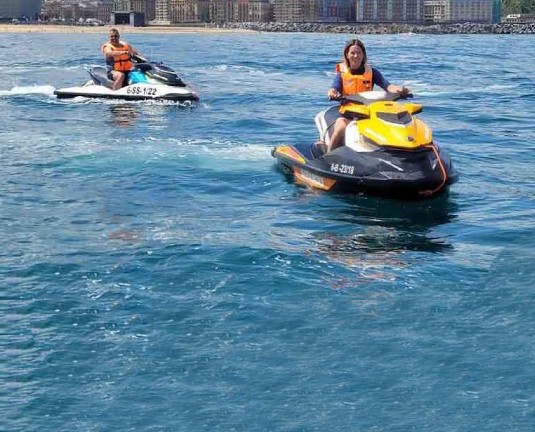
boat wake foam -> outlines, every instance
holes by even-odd
[[[50,85],[35,85],[33,86],[16,86],[9,90],[0,90],[0,97],[4,97],[24,95],[32,95],[37,94],[48,95],[53,96],[55,88]]]

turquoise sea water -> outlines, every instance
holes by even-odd
[[[255,34],[133,35],[126,38],[151,59],[165,60],[198,88],[203,101],[195,109],[160,103],[130,103],[82,100],[56,101],[52,90],[86,81],[85,67],[102,63],[98,51],[106,35],[0,34],[2,56],[0,94],[0,430],[4,431],[478,431],[533,431],[535,427],[534,111],[535,93],[533,36],[364,36],[370,60],[394,83],[410,85],[438,142],[451,153],[461,178],[446,197],[420,203],[328,194],[297,187],[277,170],[269,151],[274,144],[315,140],[313,115],[328,104],[324,96],[347,35]]]

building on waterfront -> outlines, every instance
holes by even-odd
[[[249,0],[248,3],[247,13],[248,13],[247,19],[241,22],[273,22],[273,5],[267,0]]]
[[[130,16],[140,17],[142,16],[143,25],[155,19],[155,4],[156,0],[115,0],[114,5],[113,15],[125,16],[125,14],[135,14]],[[117,19],[111,21],[114,21],[117,23]]]
[[[492,11],[494,2],[487,0],[451,0],[450,13],[450,22],[484,22],[488,23],[492,22]]]
[[[312,21],[306,12],[310,9],[309,5],[312,0],[274,0],[274,21],[279,22],[301,22]]]
[[[76,0],[45,0],[40,12],[40,17],[44,20],[74,22],[80,20],[85,20],[88,18],[97,18],[97,1],[82,3]],[[109,21],[109,15],[105,21]]]
[[[493,0],[493,5],[492,22],[495,23],[500,23],[501,21],[502,7],[502,0]]]
[[[292,22],[296,23],[311,22],[315,22],[319,20],[320,12],[320,3],[324,0],[274,0],[273,6],[274,14],[274,21],[279,22]]]
[[[424,0],[424,22],[429,23],[437,23],[446,22],[446,18],[449,13],[449,0]]]
[[[95,19],[102,23],[108,23],[110,22],[115,2],[112,0],[95,0],[82,2],[78,0],[45,0],[40,11],[40,18],[45,21],[79,22],[79,20]]]
[[[64,12],[63,10],[65,5],[63,1],[57,0],[45,0],[40,11],[40,15],[42,19],[46,21],[53,20],[60,20],[64,19]]]
[[[207,22],[209,19],[209,4],[208,0],[169,0],[169,19],[171,23],[196,23]]]
[[[424,19],[424,0],[357,0],[356,5],[356,21],[366,23],[421,23]]]
[[[424,0],[274,0],[274,21],[281,22],[316,22],[331,23],[342,22],[403,23],[422,23],[424,14]]]
[[[213,23],[238,22],[238,5],[236,0],[209,0],[209,21]]]
[[[293,22],[297,23],[308,22],[345,22],[353,19],[351,12],[354,0],[274,0],[273,7],[274,21],[279,22]]]
[[[217,23],[232,22],[269,22],[273,20],[273,9],[269,0],[156,0],[155,5],[155,19],[149,23],[152,25],[168,25],[184,23],[188,23],[192,24],[211,22]]]
[[[114,0],[100,0],[100,1],[97,5],[97,11],[96,18],[103,23],[109,23],[111,20],[111,18],[114,6]]]
[[[424,21],[430,23],[450,23],[473,22],[485,23],[500,22],[500,12],[501,5],[500,1],[492,0],[424,0]]]
[[[169,15],[169,0],[155,0],[155,17],[151,24],[158,25],[170,25],[171,21]]]
[[[317,11],[317,21],[329,23],[340,22],[353,22],[355,15],[355,0],[316,0],[317,6],[315,7]]]
[[[30,19],[35,19],[41,10],[42,0],[0,0],[0,17],[5,20],[12,19],[17,19],[23,17]]]

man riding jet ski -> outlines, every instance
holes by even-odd
[[[113,27],[110,31],[110,40],[102,45],[101,50],[106,60],[106,62],[111,68],[110,76],[113,80],[112,89],[117,90],[123,86],[126,76],[133,68],[132,57],[135,56],[140,56],[139,52],[128,43],[120,40],[120,35],[118,30]]]
[[[459,178],[449,156],[434,143],[431,129],[423,122],[412,115],[422,112],[422,106],[414,103],[398,103],[400,95],[379,91],[368,91],[342,98],[342,106],[333,106],[316,115],[315,120],[320,136],[319,143],[299,145],[279,145],[271,151],[284,171],[292,174],[298,182],[323,190],[336,190],[354,193],[365,193],[402,198],[426,198],[443,192]],[[332,136],[332,127],[341,115],[351,119],[345,130],[345,144],[326,153]]]
[[[107,98],[133,100],[142,100],[146,99],[180,101],[198,101],[198,94],[187,86],[180,78],[175,71],[161,63],[151,63],[140,55],[131,45],[119,40],[119,32],[113,28],[110,32],[110,41],[102,45],[102,51],[105,56],[108,67],[96,67],[88,70],[91,80],[80,86],[65,88],[57,90],[53,93],[59,98],[71,98],[79,96],[95,98]]]
[[[422,197],[434,195],[456,180],[457,176],[448,157],[440,152],[432,140],[432,133],[424,123],[411,115],[422,111],[421,105],[396,103],[395,101],[410,96],[410,89],[392,84],[385,79],[379,70],[369,64],[364,44],[359,39],[352,39],[344,46],[343,61],[336,66],[336,75],[328,95],[331,100],[341,100],[341,107],[334,106],[318,114],[315,119],[320,135],[319,141],[313,145],[296,146],[284,145],[276,147],[272,152],[282,167],[291,172],[300,181],[314,187],[327,190],[336,188],[353,192],[368,192],[385,195]],[[380,87],[387,92],[373,92],[373,85]]]

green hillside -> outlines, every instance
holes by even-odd
[[[502,0],[502,15],[512,14],[525,13],[535,14],[535,0]]]

